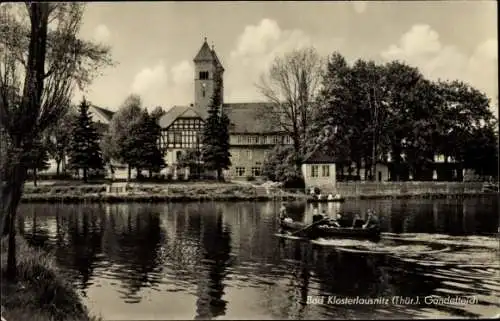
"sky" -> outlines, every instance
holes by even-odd
[[[75,101],[84,96],[94,104],[116,111],[130,94],[140,95],[146,108],[161,106],[166,109],[174,105],[188,105],[194,101],[194,84],[193,59],[206,37],[215,50],[225,68],[225,102],[248,102],[265,100],[255,87],[261,74],[267,70],[274,58],[294,49],[313,45],[324,58],[337,50],[352,63],[357,59],[371,59],[381,63],[393,60],[400,60],[417,67],[430,79],[457,79],[467,82],[487,94],[494,105],[493,111],[498,115],[498,46],[496,1],[467,0],[469,1],[387,1],[317,2],[313,1],[293,2],[274,1],[204,2],[88,2],[81,31],[81,37],[109,45],[116,65],[105,69],[86,91],[75,93]]]

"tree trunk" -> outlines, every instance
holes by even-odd
[[[296,169],[300,174],[301,168],[301,161],[300,163],[301,150],[300,135],[298,132],[298,127],[297,129],[295,125],[294,128],[294,134],[292,138],[293,142],[294,149],[296,158],[295,159],[295,163]]]
[[[153,174],[151,169],[149,169],[149,178],[151,179]]]
[[[56,176],[59,177],[60,173],[60,169],[61,159],[56,159]]]
[[[83,169],[83,180],[86,184],[87,182],[87,169],[85,166]]]
[[[223,181],[222,169],[218,168],[220,169],[217,169],[217,175],[216,173],[217,177],[218,182],[219,181]]]
[[[35,167],[33,170],[33,179],[34,185],[36,188],[37,184],[37,170]]]
[[[67,173],[66,155],[64,155],[64,157],[62,159],[62,173],[65,174]]]
[[[14,280],[16,277],[16,246],[15,237],[16,235],[15,220],[17,208],[21,198],[24,184],[26,177],[26,172],[19,160],[11,169],[8,175],[7,185],[3,191],[2,200],[2,211],[5,216],[2,222],[3,233],[9,235],[8,242],[8,248],[7,269],[6,274],[9,279]]]
[[[10,160],[10,164],[7,176],[6,185],[2,191],[0,209],[2,215],[0,229],[4,231],[4,227],[8,225],[9,233],[9,243],[6,276],[14,280],[16,276],[15,218],[17,209],[19,204],[27,174],[25,165],[23,162],[24,154],[32,148],[32,139],[39,133],[34,130],[39,114],[43,90],[45,71],[45,63],[46,45],[48,25],[49,5],[48,3],[33,2],[28,5],[29,16],[31,24],[28,52],[26,63],[26,73],[24,81],[21,105],[23,112],[22,117],[14,119],[19,122],[19,128],[25,129],[13,139],[12,146],[14,152]]]
[[[131,179],[131,169],[132,171],[130,164],[127,165],[128,167],[127,181],[128,183]]]

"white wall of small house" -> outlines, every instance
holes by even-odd
[[[325,192],[331,193],[335,192],[336,186],[336,165],[331,163],[329,164],[302,164],[302,173],[304,178],[305,184],[306,189],[308,190],[313,187],[319,187],[323,194]],[[328,168],[328,170],[324,170],[324,168]]]

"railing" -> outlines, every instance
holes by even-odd
[[[483,191],[484,183],[480,182],[337,182],[334,189],[330,191],[322,191],[322,193],[335,193],[347,197],[371,195],[377,195],[381,196],[386,195],[407,195],[430,194],[457,194],[480,193]]]

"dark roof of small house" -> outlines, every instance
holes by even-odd
[[[308,164],[328,164],[335,163],[336,159],[334,155],[323,150],[323,148],[316,148],[316,149],[306,155],[303,162],[301,163]]]
[[[271,119],[273,117],[264,117],[264,109],[271,108],[265,103],[230,103],[226,104],[223,104],[223,110],[230,119],[230,133],[249,134],[256,134],[281,132],[279,124]],[[195,107],[189,106],[173,106],[159,119],[159,125],[163,128],[167,128],[177,119],[181,117],[189,110],[194,111],[201,119],[205,119],[207,117],[207,113]]]

